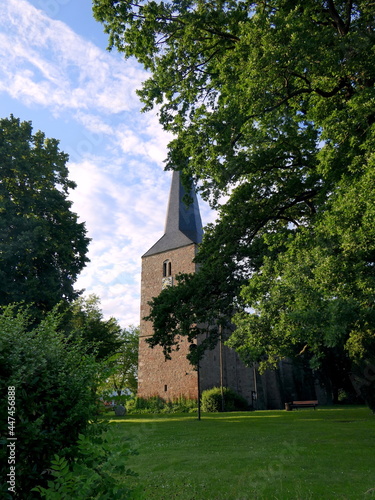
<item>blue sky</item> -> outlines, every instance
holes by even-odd
[[[69,168],[70,178],[78,184],[70,196],[74,210],[86,224],[91,242],[88,256],[90,261],[77,282],[76,288],[85,290],[84,296],[93,293],[99,296],[105,317],[115,316],[123,327],[139,324],[139,302],[141,257],[163,233],[170,181],[170,172],[163,172],[168,143],[171,138],[160,127],[156,112],[140,113],[141,106],[135,91],[148,76],[135,60],[125,60],[116,52],[107,52],[107,38],[100,24],[93,19],[90,0],[7,0],[2,6],[0,21],[0,94],[1,118],[12,114],[22,120],[32,121],[34,131],[42,130],[46,135],[60,140],[60,149],[70,154]],[[200,202],[202,219],[206,223],[212,220],[213,215],[205,204]]]

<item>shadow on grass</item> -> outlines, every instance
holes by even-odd
[[[286,422],[294,421],[309,420],[321,421],[332,420],[339,421],[339,418],[344,418],[340,412],[350,415],[351,419],[341,420],[343,422],[353,422],[357,420],[370,419],[375,419],[371,411],[366,406],[339,406],[335,407],[330,406],[317,409],[301,409],[288,412],[284,410],[267,410],[244,412],[203,413],[200,421],[195,414],[189,413],[161,414],[130,414],[120,417],[107,414],[103,418],[111,423],[145,423],[149,422],[158,423],[178,421],[195,422],[220,421],[221,423],[232,422],[273,419],[278,418]]]
[[[227,413],[203,414],[200,422],[194,414],[129,415],[122,417],[107,416],[117,440],[130,438],[134,447],[138,450],[138,455],[133,457],[129,466],[139,474],[139,479],[134,483],[141,495],[133,498],[196,500],[273,500],[311,499],[343,500],[375,498],[375,482],[373,472],[375,468],[375,418],[366,407],[322,407],[316,410],[239,412]]]

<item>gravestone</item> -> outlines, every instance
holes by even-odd
[[[124,416],[126,412],[126,410],[124,406],[122,405],[117,405],[115,408],[115,415],[118,416]]]

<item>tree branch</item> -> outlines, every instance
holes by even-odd
[[[239,42],[240,40],[240,38],[230,33],[226,33],[219,30],[212,29],[208,28],[200,28],[204,31],[209,33],[220,37],[221,38],[227,39],[232,41],[235,42]]]
[[[341,90],[347,86],[349,91],[353,90],[352,89],[350,84],[347,78],[341,78],[338,84],[330,91],[326,91],[316,88],[312,90],[317,93],[319,95],[327,98],[332,97],[338,93]]]
[[[346,22],[344,22],[338,13],[334,4],[333,0],[328,0],[328,11],[335,24],[340,35],[345,36],[349,32],[351,15],[352,5],[352,0],[347,0],[346,7]]]

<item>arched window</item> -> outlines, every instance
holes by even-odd
[[[163,277],[168,277],[172,275],[171,261],[167,260],[163,262]]]

